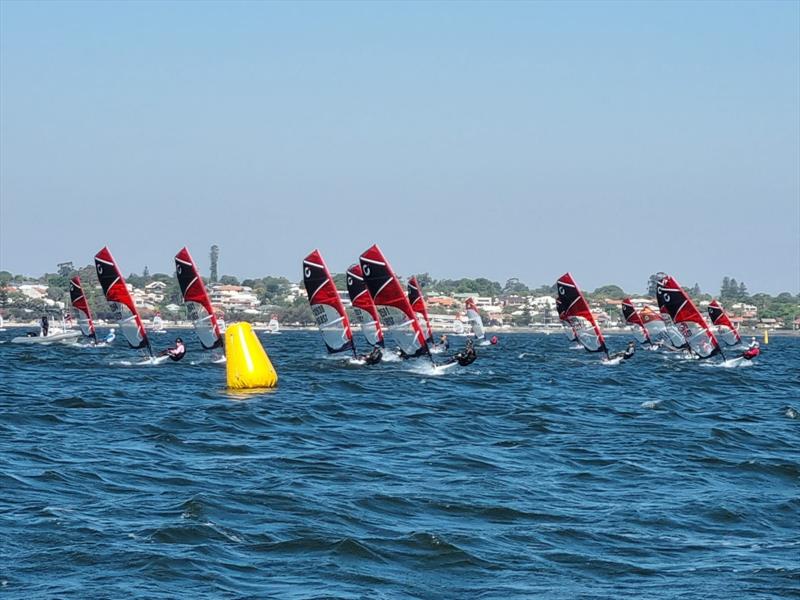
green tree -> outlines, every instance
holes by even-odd
[[[502,289],[502,293],[508,295],[516,294],[517,295],[527,295],[530,291],[528,287],[517,278],[509,278],[506,282]]]
[[[596,298],[612,298],[619,299],[623,298],[626,294],[622,288],[616,285],[608,285],[602,286],[594,290],[592,296]]]
[[[239,280],[234,276],[228,275],[224,275],[219,278],[219,283],[223,285],[239,285]]]

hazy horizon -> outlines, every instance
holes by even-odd
[[[551,284],[568,270],[586,291],[611,283],[641,293],[651,272],[668,271],[681,283],[716,295],[724,275],[745,282],[750,293],[800,293],[800,4],[796,3],[223,3],[1,2],[0,7],[0,270],[38,276],[66,260],[84,266],[107,243],[125,273],[171,272],[175,251],[187,244],[205,275],[210,244],[221,246],[219,273],[243,278],[277,274],[298,282],[302,258],[316,246],[334,272],[343,272],[371,243],[379,243],[399,275],[428,272],[435,278],[485,277],[502,283],[515,276],[531,287]]]

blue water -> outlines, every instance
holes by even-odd
[[[563,335],[508,334],[497,348],[480,349],[476,364],[433,377],[420,361],[358,368],[324,357],[319,336],[308,331],[261,337],[281,377],[276,391],[239,397],[224,390],[224,367],[207,362],[192,334],[182,333],[191,350],[184,362],[154,367],[124,367],[118,363],[137,355],[121,344],[106,350],[0,344],[0,590],[6,597],[149,598],[197,597],[356,598],[777,598],[800,594],[800,338],[774,338],[755,365],[734,370],[642,350],[630,362],[614,367],[600,365],[598,356],[571,349]],[[625,339],[616,336],[609,345],[621,350]],[[173,335],[155,339],[164,346]]]

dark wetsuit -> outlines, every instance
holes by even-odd
[[[46,315],[41,318],[41,332],[42,336],[46,337],[48,335],[49,327],[49,321]]]
[[[461,351],[454,355],[453,359],[457,362],[462,366],[466,366],[470,364],[475,361],[477,357],[477,353],[473,347],[469,347]]]
[[[382,352],[380,346],[375,346],[372,351],[368,354],[363,355],[359,358],[363,359],[366,365],[372,365],[380,363],[382,359]]]

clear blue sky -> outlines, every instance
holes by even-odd
[[[682,283],[715,292],[724,274],[746,281],[752,293],[800,290],[800,6],[797,2],[589,3],[409,3],[0,2],[0,7],[0,269],[39,275],[64,259],[87,265],[100,247],[108,243],[124,271],[172,272],[172,255],[186,243],[205,271],[212,242],[221,246],[220,272],[241,276],[280,274],[299,281],[302,256],[319,246],[333,271],[342,271],[369,245],[378,241],[400,274],[428,271],[436,277],[485,276],[502,281],[515,275],[530,285],[549,284],[569,269],[585,289],[616,282],[631,291],[643,290],[649,273],[668,270]]]

